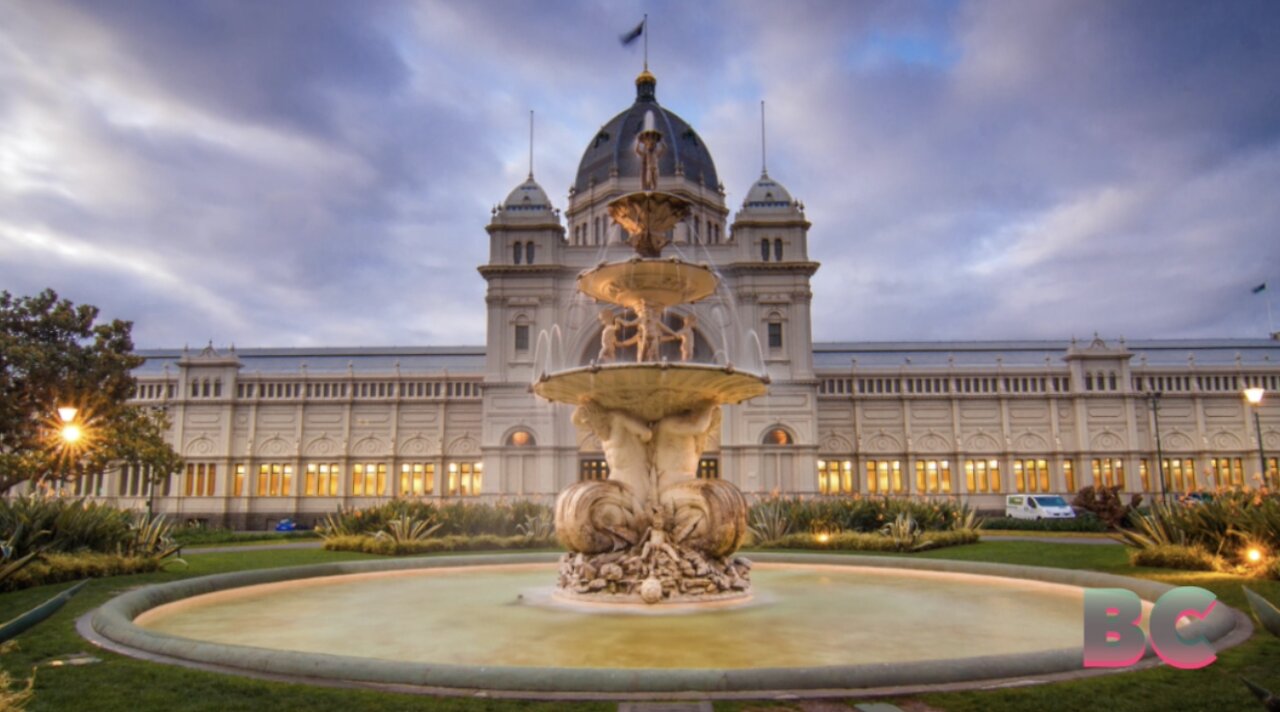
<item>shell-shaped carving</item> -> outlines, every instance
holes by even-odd
[[[1175,432],[1164,436],[1164,447],[1169,450],[1186,451],[1194,449],[1194,443],[1191,437],[1181,432]]]
[[[967,450],[973,452],[997,452],[1000,448],[999,442],[993,437],[985,433],[975,433],[967,438],[965,442]]]
[[[190,456],[207,456],[213,453],[214,449],[214,443],[206,437],[201,436],[190,441],[185,448],[185,453]]]
[[[306,455],[319,456],[329,456],[337,453],[339,449],[337,443],[327,436],[323,435],[309,442],[306,448]]]
[[[897,452],[902,450],[900,442],[894,437],[886,433],[881,432],[871,437],[869,443],[869,449],[875,452]]]
[[[452,455],[472,455],[479,452],[479,443],[467,434],[452,441],[449,445],[447,454]]]
[[[822,453],[837,454],[842,455],[852,453],[854,449],[852,443],[847,439],[834,433],[828,432],[821,437],[820,444],[820,449]]]
[[[274,436],[263,442],[259,447],[259,453],[263,455],[272,456],[279,456],[287,454],[288,446],[286,442],[277,436]]]
[[[932,453],[944,452],[950,449],[950,443],[946,438],[936,433],[930,432],[921,437],[919,443],[920,451]]]
[[[1015,443],[1015,448],[1020,451],[1027,452],[1044,452],[1048,450],[1048,444],[1044,438],[1032,432],[1026,432],[1016,438]]]
[[[368,436],[356,442],[352,449],[353,455],[374,456],[385,454],[386,446],[379,438],[372,436]]]
[[[1124,440],[1113,432],[1105,431],[1094,436],[1092,442],[1093,449],[1098,450],[1116,450],[1123,449],[1124,445]]]
[[[1211,441],[1213,448],[1221,450],[1236,450],[1241,448],[1240,440],[1235,434],[1225,431],[1221,431],[1211,436]]]
[[[1280,432],[1274,431],[1265,431],[1264,434],[1263,439],[1267,449],[1272,450],[1280,449]]]
[[[400,452],[407,455],[427,455],[430,451],[430,444],[425,438],[416,436],[404,441],[400,448]]]
[[[698,551],[716,557],[729,556],[741,546],[747,535],[747,502],[736,486],[723,480],[686,480],[667,487],[659,495],[660,502],[672,508],[674,515],[670,530],[675,541]]]
[[[555,526],[558,539],[570,551],[592,554],[622,549],[636,544],[649,524],[648,515],[640,509],[632,490],[622,482],[609,480],[578,482],[564,490],[557,498],[555,508]]]

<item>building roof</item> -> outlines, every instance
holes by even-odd
[[[256,348],[235,350],[224,355],[235,354],[242,364],[241,373],[252,375],[257,373],[282,375],[300,373],[304,365],[308,374],[346,374],[349,368],[356,373],[395,373],[398,366],[401,373],[442,373],[446,371],[470,375],[484,373],[485,351],[484,346],[459,346],[455,347],[345,347],[289,348]],[[178,374],[178,361],[185,354],[183,349],[148,349],[135,352],[147,361],[133,373],[138,376],[162,376],[167,366],[171,374]]]
[[[745,209],[789,209],[793,207],[794,202],[792,197],[785,187],[770,177],[766,172],[751,186],[742,204]]]
[[[855,358],[859,367],[921,366],[933,367],[1030,366],[1061,366],[1073,342],[1069,340],[1021,341],[861,342],[814,343],[814,364],[817,369],[851,368]],[[1234,366],[1238,364],[1244,366],[1280,366],[1280,341],[1265,339],[1184,339],[1180,340],[1139,340],[1115,342],[1111,346],[1123,348],[1132,353],[1130,364],[1137,367],[1185,367],[1192,363],[1198,366]]]
[[[637,77],[637,97],[634,103],[602,126],[584,152],[574,183],[575,191],[587,191],[593,182],[602,183],[615,175],[623,177],[640,177],[640,162],[634,151],[635,139],[642,129],[646,111],[654,111],[656,128],[663,134],[666,151],[659,160],[659,174],[665,176],[675,175],[677,166],[681,167],[686,178],[714,191],[719,189],[719,181],[713,160],[701,138],[688,123],[676,114],[658,104],[655,95],[656,80],[646,72]]]

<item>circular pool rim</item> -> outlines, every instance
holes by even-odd
[[[1110,672],[1083,669],[1081,647],[1026,653],[897,663],[775,668],[709,669],[632,669],[484,666],[412,663],[341,655],[287,651],[206,642],[152,632],[132,622],[143,612],[184,598],[233,588],[311,578],[387,571],[556,562],[559,552],[428,557],[347,562],[233,572],[143,587],[113,598],[82,619],[81,633],[112,651],[162,662],[196,665],[207,669],[307,683],[384,687],[398,690],[467,695],[479,690],[510,697],[644,697],[691,694],[701,697],[757,697],[783,692],[802,695],[839,694],[871,694],[885,690],[956,689],[990,686],[998,681],[1031,678],[1040,681]],[[803,564],[945,572],[1046,582],[1081,587],[1125,588],[1149,602],[1175,587],[1156,582],[1088,571],[978,562],[852,555],[752,552],[749,558],[762,563]],[[1221,604],[1187,633],[1205,635],[1219,649],[1245,641],[1253,630],[1245,616]]]

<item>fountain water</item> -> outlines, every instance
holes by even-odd
[[[641,159],[642,190],[611,201],[608,211],[626,231],[637,255],[629,260],[602,264],[578,276],[579,292],[614,307],[601,312],[602,335],[599,356],[590,366],[543,374],[532,388],[537,395],[552,401],[576,405],[574,424],[593,433],[601,442],[611,471],[608,480],[579,482],[560,493],[556,505],[556,530],[568,552],[561,561],[558,594],[592,601],[662,603],[741,598],[749,596],[750,561],[734,555],[747,534],[747,503],[731,482],[695,478],[707,437],[720,426],[720,405],[737,403],[765,393],[766,377],[734,369],[693,363],[695,316],[681,313],[679,329],[664,322],[669,309],[703,300],[716,292],[719,280],[709,267],[662,256],[671,229],[688,214],[689,203],[676,195],[657,191],[657,159],[663,152],[663,139],[649,111],[634,148]],[[660,356],[663,342],[679,343],[680,361],[672,364]],[[618,349],[635,346],[635,363],[618,363]],[[624,339],[623,328],[634,329],[634,335]]]

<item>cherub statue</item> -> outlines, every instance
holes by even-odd
[[[621,326],[619,319],[611,310],[603,310],[598,317],[604,328],[601,335],[601,346],[598,354],[597,361],[602,363],[616,361],[616,349],[619,345],[618,332]]]
[[[678,341],[680,346],[680,358],[682,362],[687,362],[692,359],[694,350],[694,333],[693,329],[696,324],[696,317],[691,314],[683,315],[683,320],[681,328],[677,330],[673,330],[663,324],[663,328],[670,336],[670,340]]]
[[[633,327],[637,329],[636,335],[629,340],[618,345],[625,345],[636,344],[637,362],[660,360],[660,347],[664,331],[670,331],[662,322],[662,310],[641,301],[635,308],[636,317],[630,320],[620,320],[623,326]]]

